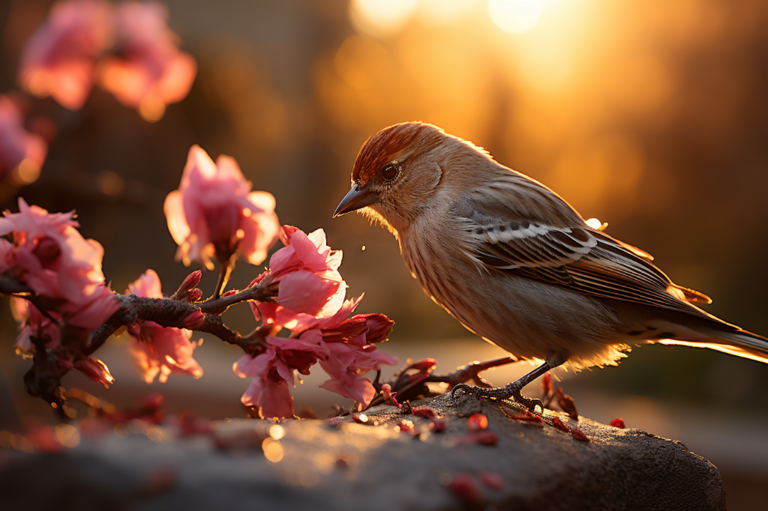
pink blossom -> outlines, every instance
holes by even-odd
[[[254,357],[247,354],[240,358],[233,366],[234,373],[242,378],[255,377],[240,400],[247,406],[259,406],[259,415],[263,418],[284,418],[293,416],[293,401],[288,384],[295,385],[294,371],[306,375],[319,358],[327,355],[318,331],[315,335],[308,336],[304,339],[296,339],[269,337],[266,340],[266,352]]]
[[[376,392],[373,385],[364,375],[370,371],[380,369],[383,364],[396,364],[397,358],[378,351],[373,344],[385,340],[394,323],[385,316],[376,314],[350,316],[364,296],[345,302],[346,285],[338,272],[342,257],[341,252],[331,250],[326,243],[325,233],[319,229],[308,235],[294,227],[284,226],[281,231],[281,239],[286,246],[272,256],[269,270],[255,279],[252,286],[268,281],[280,283],[277,302],[251,303],[255,316],[262,319],[262,332],[276,332],[283,328],[291,329],[292,334],[290,339],[266,337],[265,352],[254,357],[247,355],[235,363],[235,372],[242,377],[253,376],[254,380],[241,399],[247,406],[258,406],[262,417],[293,415],[292,399],[288,384],[294,384],[294,371],[307,375],[312,364],[319,363],[330,377],[321,387],[368,406]]]
[[[36,96],[41,97],[51,96],[61,105],[71,110],[78,110],[83,106],[93,84],[97,58],[111,43],[113,36],[112,5],[100,0],[70,0],[55,3],[51,9],[47,20],[35,33],[28,42],[22,54],[18,79],[23,89]]]
[[[195,59],[187,53],[179,51],[175,41],[176,36],[167,26],[168,10],[163,4],[152,2],[125,2],[117,5],[115,17],[118,55],[105,58],[100,65],[99,82],[102,87],[113,94],[125,106],[137,109],[146,120],[155,121],[162,117],[166,105],[180,101],[187,96],[197,71]]]
[[[295,313],[279,305],[268,303],[260,304],[258,309],[262,312],[265,324],[284,326],[291,329],[294,335],[300,332],[298,339],[267,338],[267,353],[254,357],[263,363],[251,366],[250,372],[235,368],[235,372],[258,377],[243,397],[243,402],[255,406],[263,406],[264,398],[255,399],[269,386],[283,383],[268,377],[267,371],[275,370],[277,375],[293,385],[293,369],[298,370],[302,374],[308,374],[310,365],[318,362],[331,378],[320,387],[357,401],[367,406],[375,394],[374,386],[364,375],[372,370],[379,370],[383,364],[392,365],[397,363],[397,358],[378,351],[366,338],[370,335],[373,342],[383,341],[394,323],[385,316],[376,314],[358,315],[347,319],[364,297],[360,296],[357,300],[347,300],[334,315],[324,318]],[[302,357],[297,356],[295,351],[287,357],[284,350],[297,350],[303,353]],[[249,361],[244,357],[239,364]]]
[[[225,263],[237,249],[250,264],[260,264],[266,258],[267,252],[277,238],[279,223],[274,211],[275,203],[274,197],[266,192],[251,192],[251,182],[246,181],[236,161],[229,156],[219,156],[215,165],[204,150],[195,144],[190,150],[179,189],[170,193],[166,198],[164,208],[171,234],[179,246],[176,257],[189,266],[191,260],[199,261],[209,269],[214,269],[210,259],[214,257],[221,263]]]
[[[397,363],[398,358],[375,350],[375,348],[366,352],[345,343],[327,343],[327,347],[330,353],[328,359],[320,361],[320,365],[331,378],[319,387],[326,389],[352,399],[367,406],[375,395],[375,390],[371,382],[362,375],[372,370],[379,370],[382,364],[393,365]]]
[[[375,389],[369,380],[362,376],[372,370],[379,370],[383,364],[392,365],[397,364],[397,357],[379,352],[373,344],[384,341],[395,322],[383,315],[375,314],[357,315],[347,319],[342,319],[352,313],[364,296],[360,296],[357,300],[348,300],[337,314],[322,322],[319,326],[322,338],[330,356],[319,362],[331,379],[322,384],[321,387],[351,398],[367,406],[375,394]],[[299,337],[303,338],[315,330],[309,330]]]
[[[5,213],[5,217],[0,219],[0,236],[13,233],[14,246],[12,255],[5,254],[6,261],[13,259],[13,266],[6,269],[5,273],[42,296],[51,299],[49,313],[54,313],[69,325],[87,330],[92,330],[104,323],[119,307],[110,289],[104,285],[104,278],[101,268],[103,250],[100,244],[93,240],[85,240],[76,229],[78,225],[72,218],[73,212],[50,214],[45,210],[36,206],[29,206],[19,197],[19,213]],[[4,250],[9,251],[6,244]]]
[[[0,179],[23,163],[27,166],[34,176],[43,164],[47,153],[47,144],[43,138],[26,130],[24,126],[23,112],[19,106],[7,96],[0,94]],[[0,270],[3,264],[0,260]]]
[[[270,259],[270,269],[269,278],[280,283],[277,301],[278,305],[265,303],[252,305],[256,317],[264,316],[266,323],[301,331],[319,323],[321,319],[335,316],[343,308],[346,291],[346,285],[338,271],[342,258],[342,251],[332,251],[327,245],[324,231],[319,229],[307,235],[294,227],[284,226],[281,232],[281,239],[286,246],[274,253]]]
[[[203,370],[193,357],[193,353],[198,344],[190,342],[192,331],[187,329],[171,327],[163,327],[152,321],[140,321],[128,327],[128,332],[131,338],[130,345],[130,351],[144,381],[151,384],[159,374],[159,381],[165,383],[171,373],[184,374],[199,378],[203,375]],[[163,298],[161,284],[156,272],[150,269],[130,285],[125,294],[133,294],[140,297],[153,298]]]

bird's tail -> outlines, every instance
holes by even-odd
[[[680,345],[711,349],[768,364],[768,338],[758,335],[728,324],[724,324],[715,329],[704,332],[698,331],[684,337],[692,340],[668,339],[662,339],[651,342],[668,345]]]

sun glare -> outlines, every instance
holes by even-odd
[[[376,37],[387,37],[395,34],[408,22],[417,6],[417,0],[390,0],[386,1],[376,0],[353,0],[350,4],[350,18],[357,31]]]
[[[515,34],[527,32],[535,27],[539,21],[543,11],[545,0],[489,0],[489,12],[492,20],[498,27],[506,32]]]

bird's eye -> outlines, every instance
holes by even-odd
[[[398,175],[399,171],[399,165],[391,163],[381,169],[381,173],[385,180],[390,181],[394,179]]]

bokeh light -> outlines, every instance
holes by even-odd
[[[496,26],[509,33],[517,34],[526,32],[534,28],[541,18],[544,8],[545,0],[489,0],[488,7],[491,18]]]

